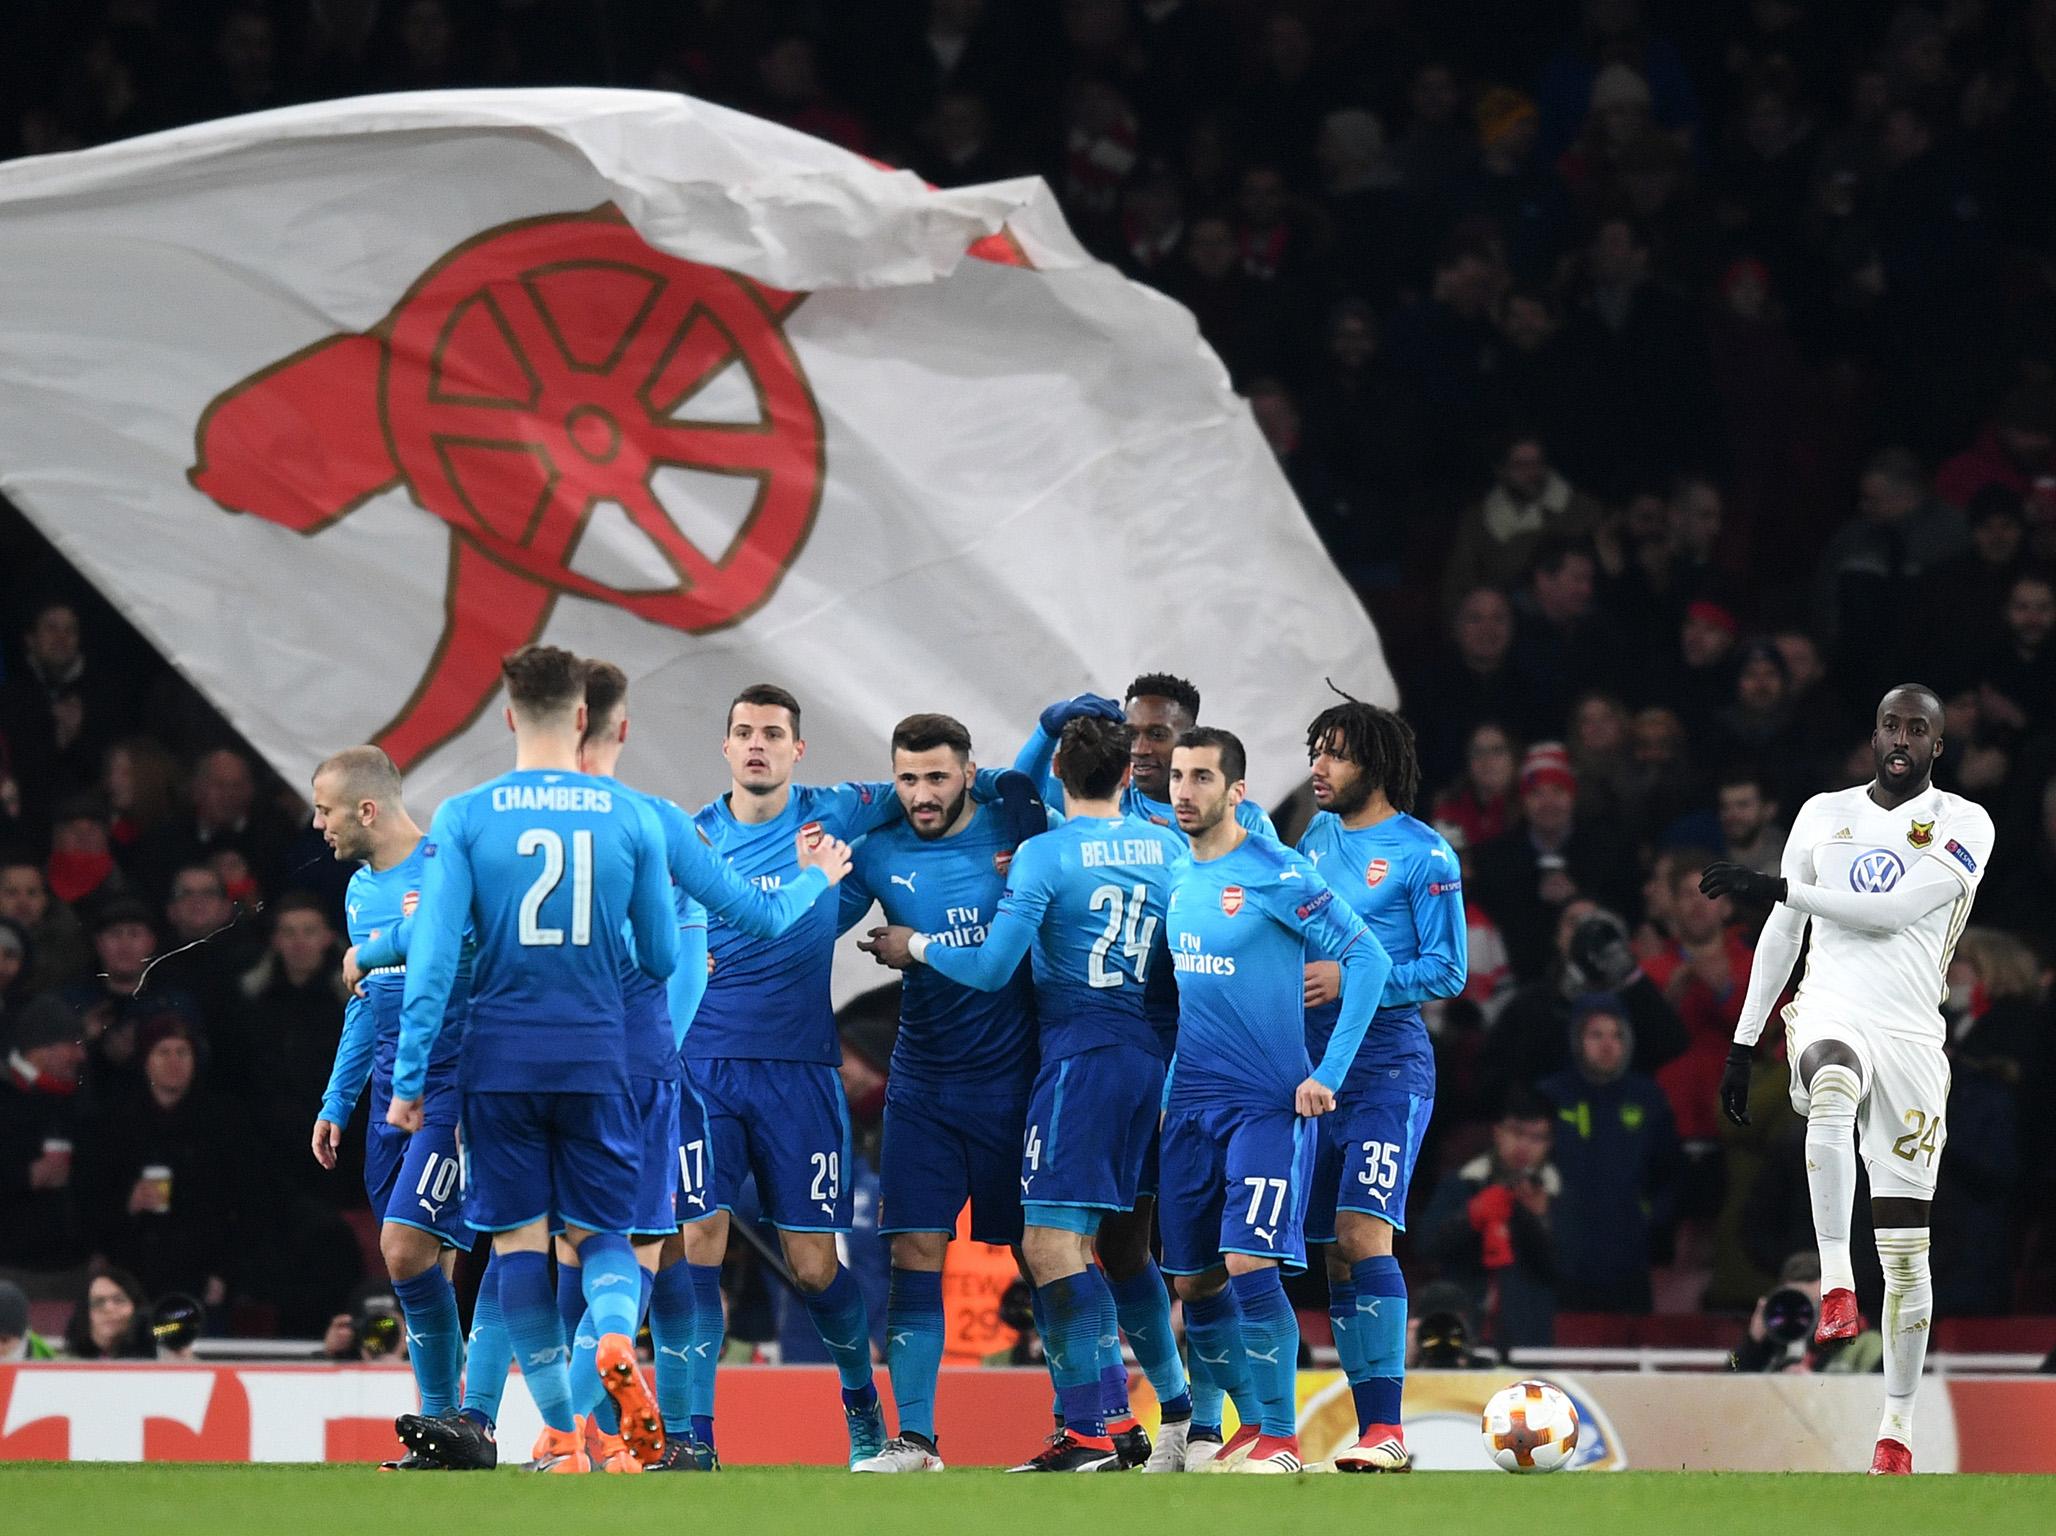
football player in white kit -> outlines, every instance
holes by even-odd
[[[1815,796],[1801,810],[1786,844],[1780,878],[1721,861],[1703,872],[1703,893],[1775,904],[1763,930],[1720,1092],[1724,1112],[1746,1125],[1751,1054],[1812,925],[1811,947],[1797,994],[1784,1011],[1793,1106],[1807,1119],[1805,1146],[1823,1293],[1816,1340],[1853,1337],[1859,1329],[1848,1244],[1859,1143],[1869,1176],[1876,1238],[1885,1284],[1882,1326],[1887,1399],[1871,1470],[1875,1474],[1909,1473],[1914,1399],[1923,1367],[1933,1306],[1929,1267],[1929,1213],[1947,1129],[1943,1121],[1951,1078],[1939,1005],[1947,993],[1946,973],[1994,845],[1993,822],[1982,806],[1932,787],[1932,766],[1943,750],[1941,702],[1927,687],[1904,684],[1879,704],[1872,740],[1876,777],[1870,784]]]

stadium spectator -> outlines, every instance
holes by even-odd
[[[80,1131],[78,1091],[85,1063],[82,1023],[54,992],[7,1016],[5,1033],[0,1035],[6,1054],[0,1065],[0,1269],[48,1273],[65,1269],[85,1258],[86,1248],[78,1213],[77,1154]]]
[[[1617,689],[1631,668],[1620,629],[1595,604],[1597,564],[1590,544],[1581,538],[1551,535],[1536,544],[1526,587],[1516,597],[1517,618],[1515,652],[1532,681],[1538,704],[1552,719],[1561,720],[1570,698],[1579,687]]]
[[[1435,822],[1452,824],[1461,831],[1466,848],[1474,850],[1507,832],[1518,819],[1517,781],[1518,755],[1514,737],[1496,721],[1486,720],[1472,727],[1465,742],[1461,777],[1436,799],[1431,817]]]
[[[1716,788],[1716,808],[1724,858],[1762,873],[1776,875],[1781,867],[1786,833],[1778,823],[1780,805],[1759,773],[1744,765],[1723,773]]]
[[[1582,896],[1568,901],[1556,921],[1554,953],[1543,973],[1516,990],[1495,1019],[1487,1037],[1483,1066],[1496,1103],[1519,1087],[1529,1087],[1569,1066],[1572,1016],[1574,999],[1597,991],[1617,994],[1630,1027],[1630,1066],[1651,1076],[1683,1052],[1689,1042],[1677,1014],[1638,964],[1621,920]]]
[[[45,872],[52,894],[67,905],[91,908],[123,893],[128,883],[114,862],[108,813],[95,795],[88,793],[73,796],[55,806],[51,819],[50,853]]]
[[[293,840],[295,829],[273,808],[258,801],[256,777],[247,758],[239,751],[222,747],[203,754],[193,768],[187,787],[188,818],[175,818],[138,846],[143,878],[155,891],[168,891],[173,873],[182,866],[227,852],[238,854],[247,865],[247,874],[260,885],[277,872],[281,857]],[[230,889],[232,900],[247,893]]]
[[[146,994],[143,983],[158,941],[149,910],[130,897],[110,902],[97,913],[93,926],[93,943],[99,971],[93,978],[77,982],[62,990],[66,1001],[83,1017],[89,1054],[86,1083],[95,1109],[106,1106],[143,1087],[138,1033],[145,1021],[165,1013],[176,1014],[196,1031],[204,1027],[197,1001],[185,990],[152,980]]]
[[[1452,609],[1465,593],[1479,587],[1509,588],[1538,564],[1546,539],[1553,535],[1588,535],[1598,524],[1602,513],[1599,504],[1576,490],[1551,466],[1547,447],[1538,436],[1517,433],[1505,443],[1493,486],[1465,512],[1444,570],[1444,594]],[[1585,618],[1591,595],[1587,590],[1583,604],[1570,608],[1556,598],[1557,586],[1550,585],[1546,599],[1538,594],[1538,603],[1552,623]],[[1552,577],[1562,566],[1555,557],[1546,569]]]
[[[285,1182],[319,1198],[355,1200],[357,1192],[342,1173],[324,1174],[307,1154],[306,1143],[314,1109],[319,1107],[341,1034],[347,993],[341,977],[339,941],[318,901],[304,893],[290,893],[277,903],[269,949],[240,979],[240,1008],[233,1027],[233,1079],[255,1098],[257,1113],[250,1129],[264,1164]],[[345,1156],[362,1139],[345,1136]]]
[[[1944,462],[1935,475],[1935,493],[1943,503],[1967,512],[1981,493],[1994,486],[2010,493],[2017,503],[2044,477],[2056,476],[2056,392],[2045,386],[2021,386],[2010,392],[1972,445]]]
[[[148,1299],[135,1277],[126,1271],[103,1264],[95,1264],[79,1292],[65,1335],[66,1354],[73,1360],[147,1360],[155,1358],[155,1348],[148,1331]]]
[[[1562,1179],[1550,1161],[1553,1110],[1530,1090],[1511,1096],[1492,1128],[1490,1148],[1441,1180],[1421,1225],[1424,1250],[1445,1278],[1463,1286],[1473,1314],[1485,1319],[1485,1335],[1498,1350],[1549,1344],[1553,1341],[1557,1276],[1551,1210],[1562,1189]]]
[[[11,1281],[0,1280],[0,1364],[46,1361],[56,1358],[56,1350],[31,1329],[29,1301],[22,1289]]]
[[[1558,1115],[1552,1160],[1564,1182],[1552,1210],[1559,1304],[1566,1310],[1641,1313],[1651,1310],[1650,1263],[1669,1256],[1682,1172],[1678,1139],[1664,1094],[1653,1079],[1628,1067],[1635,1046],[1625,1007],[1617,997],[1602,993],[1582,996],[1571,1005],[1573,1068],[1542,1079],[1537,1089]]]
[[[1532,745],[1522,759],[1519,778],[1520,824],[1476,848],[1477,895],[1504,935],[1516,977],[1528,981],[1544,972],[1558,915],[1572,900],[1585,896],[1620,910],[1634,910],[1634,857],[1611,830],[1597,823],[1578,820],[1578,782],[1563,744],[1551,742]]]
[[[84,653],[79,613],[70,602],[53,598],[36,605],[23,632],[23,667],[0,684],[0,737],[4,737],[11,769],[28,811],[47,811],[59,797],[91,786],[98,780],[101,760],[122,703]]]
[[[116,743],[108,752],[102,788],[113,816],[111,833],[117,856],[133,880],[137,872],[127,866],[140,842],[169,821],[175,810],[178,773],[177,762],[161,744],[147,736],[132,736]]]
[[[228,899],[223,879],[209,863],[191,863],[174,872],[166,908],[168,954],[159,971],[160,978],[190,992],[198,1002],[210,1039],[232,1032],[242,1000],[240,980],[260,958],[252,930],[237,924],[238,908]]]
[[[25,989],[32,995],[82,977],[90,964],[91,950],[78,916],[65,904],[52,898],[41,865],[30,855],[13,853],[0,856],[0,915],[21,927],[28,936],[31,964]]]
[[[1835,533],[1819,561],[1813,613],[1821,629],[1834,640],[1836,661],[1848,699],[1872,700],[1921,657],[1895,616],[1920,597],[1917,578],[1944,565],[1966,545],[1962,514],[1932,499],[1919,460],[1905,448],[1890,448],[1874,456],[1861,478],[1858,516]]]
[[[2042,571],[2027,571],[2016,577],[2008,589],[2003,610],[2003,630],[1998,642],[1982,657],[1974,670],[1978,694],[1979,718],[2005,733],[2001,740],[2013,741],[2056,723],[2056,581]]]
[[[197,1089],[198,1053],[191,1025],[175,1014],[157,1014],[142,1029],[138,1043],[143,1090],[113,1103],[92,1129],[80,1196],[95,1249],[134,1273],[150,1293],[180,1292],[217,1307],[226,1300],[225,1266],[236,1252],[236,1146],[231,1123],[205,1092]]]
[[[1451,626],[1453,644],[1408,688],[1409,709],[1421,747],[1423,773],[1429,784],[1454,787],[1453,781],[1468,771],[1467,751],[1480,725],[1504,726],[1518,739],[1551,727],[1546,709],[1534,697],[1532,681],[1517,664],[1513,651],[1514,613],[1508,599],[1496,588],[1476,587],[1459,599]],[[1503,788],[1511,788],[1513,762],[1509,753]],[[1475,835],[1487,838],[1503,828],[1471,828]]]

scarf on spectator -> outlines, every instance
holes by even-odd
[[[1483,518],[1486,531],[1496,544],[1506,544],[1521,538],[1543,534],[1564,514],[1571,500],[1573,490],[1560,475],[1551,471],[1539,494],[1533,500],[1519,501],[1504,484],[1496,484],[1483,500]]]

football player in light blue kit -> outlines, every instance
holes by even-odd
[[[1015,766],[1032,775],[1047,774],[1057,737],[1068,720],[1082,713],[1125,722],[1129,732],[1131,777],[1120,798],[1120,810],[1183,836],[1171,805],[1169,775],[1177,737],[1198,724],[1202,696],[1190,681],[1162,672],[1141,674],[1128,685],[1124,703],[1086,693],[1046,708]],[[1110,1213],[1101,1225],[1095,1249],[1115,1298],[1121,1326],[1161,1403],[1173,1401],[1185,1377],[1171,1327],[1168,1288],[1151,1252],[1154,1201],[1158,1182],[1158,1144],[1154,1136],[1146,1157],[1138,1201],[1133,1212]],[[1203,1361],[1194,1360],[1189,1384],[1195,1407],[1188,1424],[1191,1456],[1204,1460],[1219,1443],[1224,1393]],[[1175,1049],[1177,1011],[1174,984],[1168,974],[1153,978],[1148,989],[1167,1053]],[[1259,803],[1245,799],[1236,806],[1234,816],[1245,829],[1276,839],[1276,829]],[[1155,1472],[1174,1470],[1162,1434],[1149,1463]],[[1043,791],[1053,808],[1065,806],[1063,786],[1052,779]]]
[[[1382,997],[1331,1114],[1323,1117],[1307,1226],[1308,1242],[1326,1245],[1334,1340],[1355,1400],[1360,1440],[1334,1459],[1340,1472],[1398,1472],[1410,1466],[1400,1421],[1408,1308],[1405,1281],[1392,1251],[1394,1230],[1403,1230],[1411,1179],[1434,1104],[1434,1052],[1419,1007],[1424,1001],[1460,994],[1467,975],[1467,936],[1457,858],[1442,836],[1410,814],[1420,782],[1413,732],[1397,713],[1349,699],[1320,713],[1307,735],[1314,798],[1319,808],[1297,845],[1340,897],[1360,914],[1393,962]],[[1339,1012],[1340,968],[1332,961],[1312,959],[1305,971],[1307,1051],[1324,1053]]]
[[[849,846],[828,837],[795,838],[798,875],[788,884],[764,888],[744,880],[714,854],[684,811],[669,799],[645,795],[663,830],[679,931],[679,963],[668,983],[659,983],[630,962],[621,974],[630,1077],[642,1131],[641,1170],[631,1237],[645,1285],[654,1288],[662,1247],[678,1238],[681,1171],[690,1177],[705,1153],[705,1109],[697,1094],[684,1087],[681,1048],[706,983],[707,910],[743,933],[771,940],[787,930],[849,869]],[[625,1470],[610,1437],[618,1433],[639,1462],[668,1471],[705,1469],[690,1436],[689,1414],[683,1410],[687,1357],[659,1352],[655,1362],[659,1413],[668,1400],[673,1411],[654,1437],[627,1423],[608,1429],[609,1406],[590,1362],[597,1343],[591,1311],[565,1297],[580,1290],[577,1258],[563,1238],[558,1239],[559,1307],[583,1312],[572,1332],[575,1407],[597,1415],[611,1470]],[[587,663],[587,722],[578,757],[581,771],[612,782],[629,733],[626,674],[610,662]],[[694,1323],[688,1273],[674,1264],[673,1303],[662,1316],[651,1302],[652,1339],[677,1351],[688,1346]],[[669,1441],[675,1432],[684,1440],[675,1450]]]
[[[1022,1240],[1020,1149],[1035,1066],[1035,1012],[1029,975],[1020,958],[991,991],[968,988],[933,970],[914,970],[902,981],[898,1031],[890,1062],[881,1157],[881,1232],[890,1237],[892,1270],[886,1322],[887,1357],[899,1422],[896,1437],[852,1469],[864,1473],[940,1471],[934,1401],[945,1338],[942,1277],[948,1246],[968,1198],[973,1240],[1015,1248]],[[940,945],[977,945],[984,938],[1005,889],[1009,863],[1035,845],[1021,837],[1048,830],[1049,813],[1031,793],[1030,822],[1015,825],[1006,802],[980,806],[970,795],[976,772],[967,728],[949,715],[912,714],[896,724],[890,739],[895,794],[906,816],[865,838],[842,890],[839,922],[846,931],[878,903],[888,922],[859,945],[887,965],[904,964],[905,939],[918,929]]]
[[[1108,1213],[1133,1211],[1160,1110],[1167,1052],[1145,1001],[1149,977],[1170,967],[1163,930],[1172,867],[1186,854],[1184,840],[1168,829],[1120,811],[1118,799],[1129,775],[1129,734],[1119,721],[1084,716],[1063,724],[1056,761],[1073,815],[1066,824],[1023,845],[1016,853],[997,917],[976,948],[954,947],[934,932],[907,936],[909,957],[955,981],[983,988],[1009,985],[1023,957],[1032,956],[1042,1057],[1018,1164],[1026,1216],[1024,1255],[1033,1279],[1065,1425],[1042,1453],[1016,1471],[1094,1471],[1118,1467],[1120,1457],[1104,1417],[1108,1404],[1125,1413],[1127,1372],[1119,1354],[1114,1298],[1094,1260],[1094,1236]],[[1182,1470],[1191,1399],[1180,1377],[1163,1402],[1166,1469]]]
[[[457,1067],[469,990],[468,964],[460,961],[443,1028],[428,1062],[421,1131],[409,1137],[375,1114],[367,1126],[364,1176],[371,1209],[381,1217],[380,1248],[407,1326],[410,1356],[424,1416],[452,1413],[463,1363],[463,1337],[451,1276],[457,1251],[470,1248],[475,1235],[464,1223],[457,1130],[460,1112]],[[376,745],[347,748],[325,760],[312,777],[314,824],[339,860],[359,862],[345,896],[348,931],[353,944],[397,926],[413,908],[423,887],[425,838],[404,807],[400,772]],[[368,1079],[374,1106],[389,1102],[404,983],[403,971],[393,967],[370,975],[346,1005],[344,1031],[312,1135],[312,1153],[324,1168],[333,1169],[347,1121]],[[412,1451],[389,1466],[397,1470],[433,1470],[441,1466]]]
[[[698,1307],[690,1380],[692,1440],[712,1450],[715,1366],[720,1346],[720,1267],[726,1253],[732,1204],[741,1181],[753,1172],[764,1210],[779,1233],[784,1256],[840,1377],[852,1465],[882,1452],[888,1435],[872,1375],[868,1323],[859,1286],[838,1258],[837,1237],[851,1227],[850,1132],[830,990],[837,906],[823,901],[778,940],[758,940],[715,918],[708,933],[713,969],[684,1048],[688,1075],[708,1110],[708,1195],[717,1212],[682,1229],[683,1251]],[[742,690],[731,704],[722,750],[731,771],[731,790],[696,813],[693,823],[738,874],[768,889],[795,878],[794,834],[821,833],[851,842],[902,816],[901,802],[888,783],[853,783],[830,788],[795,785],[792,772],[805,751],[799,702],[783,688],[759,683]]]
[[[1161,1218],[1165,1269],[1177,1276],[1192,1349],[1232,1392],[1243,1375],[1262,1405],[1260,1425],[1244,1425],[1216,1460],[1242,1471],[1278,1473],[1302,1471],[1296,1432],[1297,1320],[1283,1289],[1280,1264],[1304,1267],[1303,1229],[1319,1116],[1331,1112],[1392,968],[1376,937],[1298,852],[1243,828],[1231,815],[1244,790],[1245,750],[1228,731],[1198,727],[1180,737],[1172,768],[1173,804],[1192,848],[1175,871],[1168,906],[1168,937],[1179,981],[1181,1030],[1166,1098],[1161,1151]],[[1320,1064],[1310,1068],[1303,1021],[1304,963],[1309,948],[1341,965],[1343,1008]]]
[[[631,1245],[641,1140],[629,1088],[620,974],[631,953],[652,978],[669,978],[678,944],[663,832],[647,802],[576,770],[586,720],[584,663],[562,649],[531,644],[503,663],[517,755],[514,770],[447,801],[437,811],[424,850],[424,880],[410,944],[389,1122],[411,1133],[421,1128],[427,1063],[454,983],[467,919],[478,942],[461,1066],[468,1225],[492,1234],[503,1322],[547,1431],[537,1470],[584,1472],[591,1467],[577,1432],[561,1323],[548,1278],[549,1225],[557,1215],[581,1261],[585,1295],[599,1336],[597,1367],[627,1420],[654,1411],[633,1352],[640,1288]]]

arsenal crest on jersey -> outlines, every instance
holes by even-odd
[[[1244,900],[1244,890],[1241,886],[1231,884],[1221,889],[1220,904],[1224,915],[1231,918],[1239,913],[1242,908]]]
[[[992,861],[995,872],[1001,877],[1005,877],[1009,872],[1013,856],[1013,852],[1006,850],[996,850],[993,855]]]
[[[820,841],[824,830],[819,820],[805,822],[799,830],[802,836],[806,838],[807,844],[810,848],[816,846]]]
[[[408,890],[402,897],[401,905],[403,917],[411,917],[415,912],[419,904],[420,894],[418,890]]]
[[[1371,860],[1366,868],[1365,877],[1368,886],[1374,888],[1383,883],[1389,872],[1389,863],[1387,859],[1380,857]]]
[[[1926,821],[1912,820],[1907,836],[1908,844],[1917,849],[1926,849],[1932,842],[1935,822],[1931,820]]]

